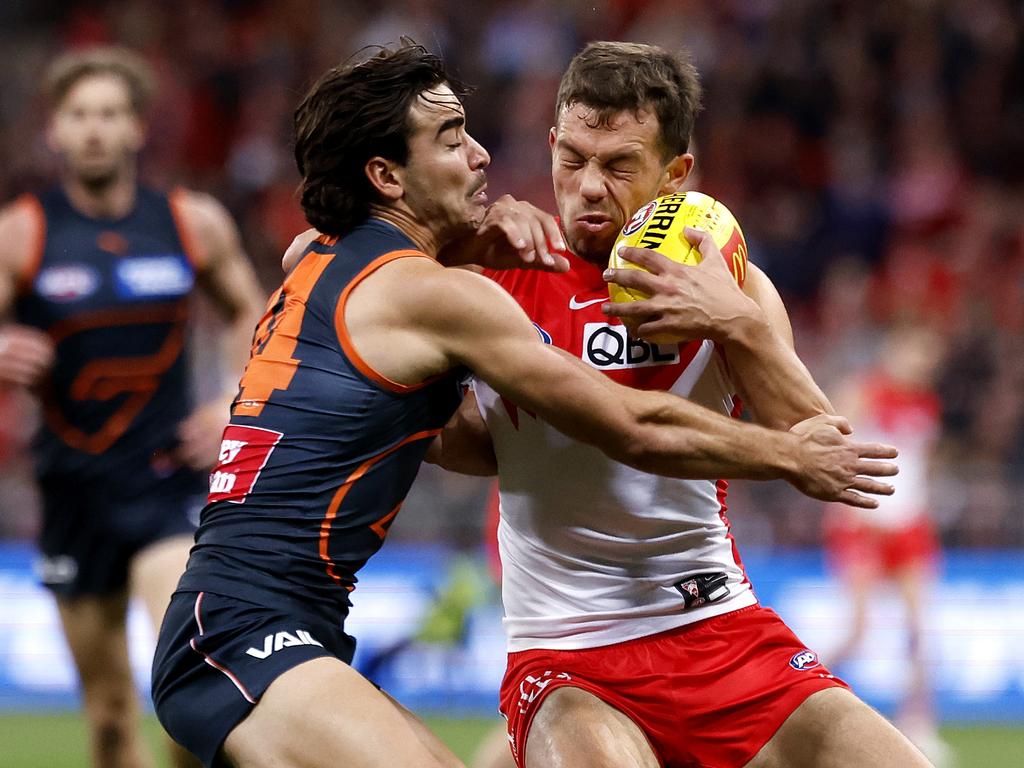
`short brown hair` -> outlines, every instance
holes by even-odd
[[[643,108],[653,109],[659,120],[662,145],[670,158],[687,151],[697,115],[701,108],[701,87],[697,71],[685,52],[671,53],[657,46],[644,44],[600,41],[588,44],[571,62],[561,80],[557,96],[555,118],[557,123],[563,108],[578,104],[596,109],[595,125],[606,125],[615,114],[628,110],[634,113]]]
[[[156,79],[152,69],[140,55],[126,48],[109,46],[111,47],[96,47],[64,54],[57,58],[48,68],[43,80],[43,91],[51,108],[58,106],[74,86],[84,78],[94,76],[113,75],[121,78],[127,87],[134,112],[142,116],[150,106],[156,90]]]

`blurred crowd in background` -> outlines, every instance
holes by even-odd
[[[941,360],[933,384],[943,403],[943,426],[927,501],[948,547],[1024,547],[1024,4],[1013,0],[589,0],[253,0],[106,1],[6,0],[0,7],[0,202],[51,180],[55,161],[46,148],[38,78],[50,59],[65,49],[106,42],[128,45],[142,52],[159,73],[160,90],[143,159],[144,180],[159,185],[183,184],[215,194],[233,213],[267,290],[280,280],[280,253],[305,225],[295,194],[298,179],[291,153],[291,110],[317,75],[366,45],[395,42],[404,34],[442,54],[455,72],[477,88],[467,102],[470,132],[491,151],[491,197],[507,192],[553,211],[547,138],[559,78],[572,55],[591,39],[622,39],[689,49],[702,76],[706,102],[696,130],[697,188],[725,201],[743,226],[752,257],[780,287],[793,318],[798,350],[827,393],[875,368],[888,330],[910,326],[926,328]],[[474,546],[479,542],[486,484],[425,469],[392,536]],[[781,547],[808,546],[820,541],[822,509],[780,484],[734,484],[730,513],[742,543]],[[36,514],[25,454],[34,416],[24,397],[0,398],[0,537],[22,538],[34,535]]]

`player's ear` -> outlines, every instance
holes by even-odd
[[[142,119],[137,118],[133,121],[134,125],[130,141],[130,148],[135,152],[140,152],[146,142],[148,135],[148,127]]]
[[[400,173],[396,172],[399,166],[394,161],[378,156],[374,156],[368,160],[363,170],[371,184],[385,200],[394,201],[400,200],[404,193],[404,187]]]
[[[684,153],[674,157],[666,167],[666,178],[659,192],[659,196],[676,193],[680,192],[694,165],[694,158],[692,154]]]
[[[557,137],[557,132],[555,127],[551,127],[549,131],[549,146],[553,152],[554,147]]]

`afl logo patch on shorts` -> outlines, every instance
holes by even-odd
[[[820,662],[815,652],[805,648],[791,657],[789,664],[792,668],[801,671],[815,668],[819,666]]]

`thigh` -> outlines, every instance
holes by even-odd
[[[748,764],[746,768],[861,768],[866,765],[875,768],[926,768],[931,765],[918,750],[891,724],[847,689],[831,688],[816,693],[806,699],[787,719],[778,731]]]
[[[104,684],[117,689],[132,689],[132,678],[128,655],[126,629],[127,595],[124,591],[112,595],[102,596],[85,596],[73,598],[58,597],[57,602],[59,614],[66,639],[87,694],[96,686]]]
[[[130,566],[130,583],[132,592],[142,600],[150,617],[153,627],[158,628],[166,611],[170,599],[185,568],[193,541],[193,536],[186,534],[180,534],[153,543],[141,550],[132,558]]]
[[[658,768],[659,762],[647,738],[639,727],[627,716],[593,694],[570,686],[561,686],[550,693],[543,701],[530,726],[526,741],[524,767],[533,768]]]
[[[238,768],[269,768],[286,765],[296,768],[335,768],[342,765],[351,768],[447,768],[461,765],[453,755],[438,756],[423,742],[420,722],[411,722],[410,715],[344,662],[330,657],[320,657],[286,671],[272,683],[246,718],[230,732],[224,744],[223,753],[228,762]]]

